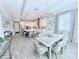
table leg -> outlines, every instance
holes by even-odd
[[[48,55],[49,59],[51,59],[51,47],[52,46],[48,47]]]

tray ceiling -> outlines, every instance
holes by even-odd
[[[42,16],[46,15],[44,16],[51,14],[49,13],[54,14],[56,13],[64,10],[69,9],[77,8],[77,0],[0,0],[0,9],[4,10],[6,14],[10,16],[11,18],[15,19],[19,18],[18,19],[21,17],[23,19],[28,19],[26,20],[32,19],[36,19],[34,18]],[[20,15],[21,13],[22,11],[22,15]]]

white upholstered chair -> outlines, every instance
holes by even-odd
[[[64,36],[63,39],[64,43],[63,41],[63,46],[62,47],[66,49],[67,49],[66,45],[67,47],[67,43],[69,38],[70,33],[68,32],[64,32],[62,31],[58,33],[65,35]]]
[[[42,44],[38,42],[34,42],[35,51],[39,56],[40,59],[41,59],[41,56],[45,54],[46,54],[46,53],[48,50],[48,48]]]
[[[63,34],[65,36],[57,42],[56,43],[54,47],[52,47],[52,50],[56,57],[56,59],[57,59],[57,55],[59,52],[63,53],[64,46],[66,49],[66,45],[68,44],[66,44],[68,40],[68,35],[70,35],[66,32],[62,32],[57,34]]]
[[[62,51],[62,49],[63,41],[58,42],[53,48],[52,46],[52,52],[55,54],[56,58],[57,59],[57,54]]]

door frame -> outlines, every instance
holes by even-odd
[[[19,25],[19,31],[17,32],[20,32],[20,22],[18,21],[13,21],[13,27],[14,33],[16,33],[15,28],[15,23],[18,23]]]

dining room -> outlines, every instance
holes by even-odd
[[[78,59],[78,11],[77,0],[45,0],[13,0],[0,0],[0,59]]]

